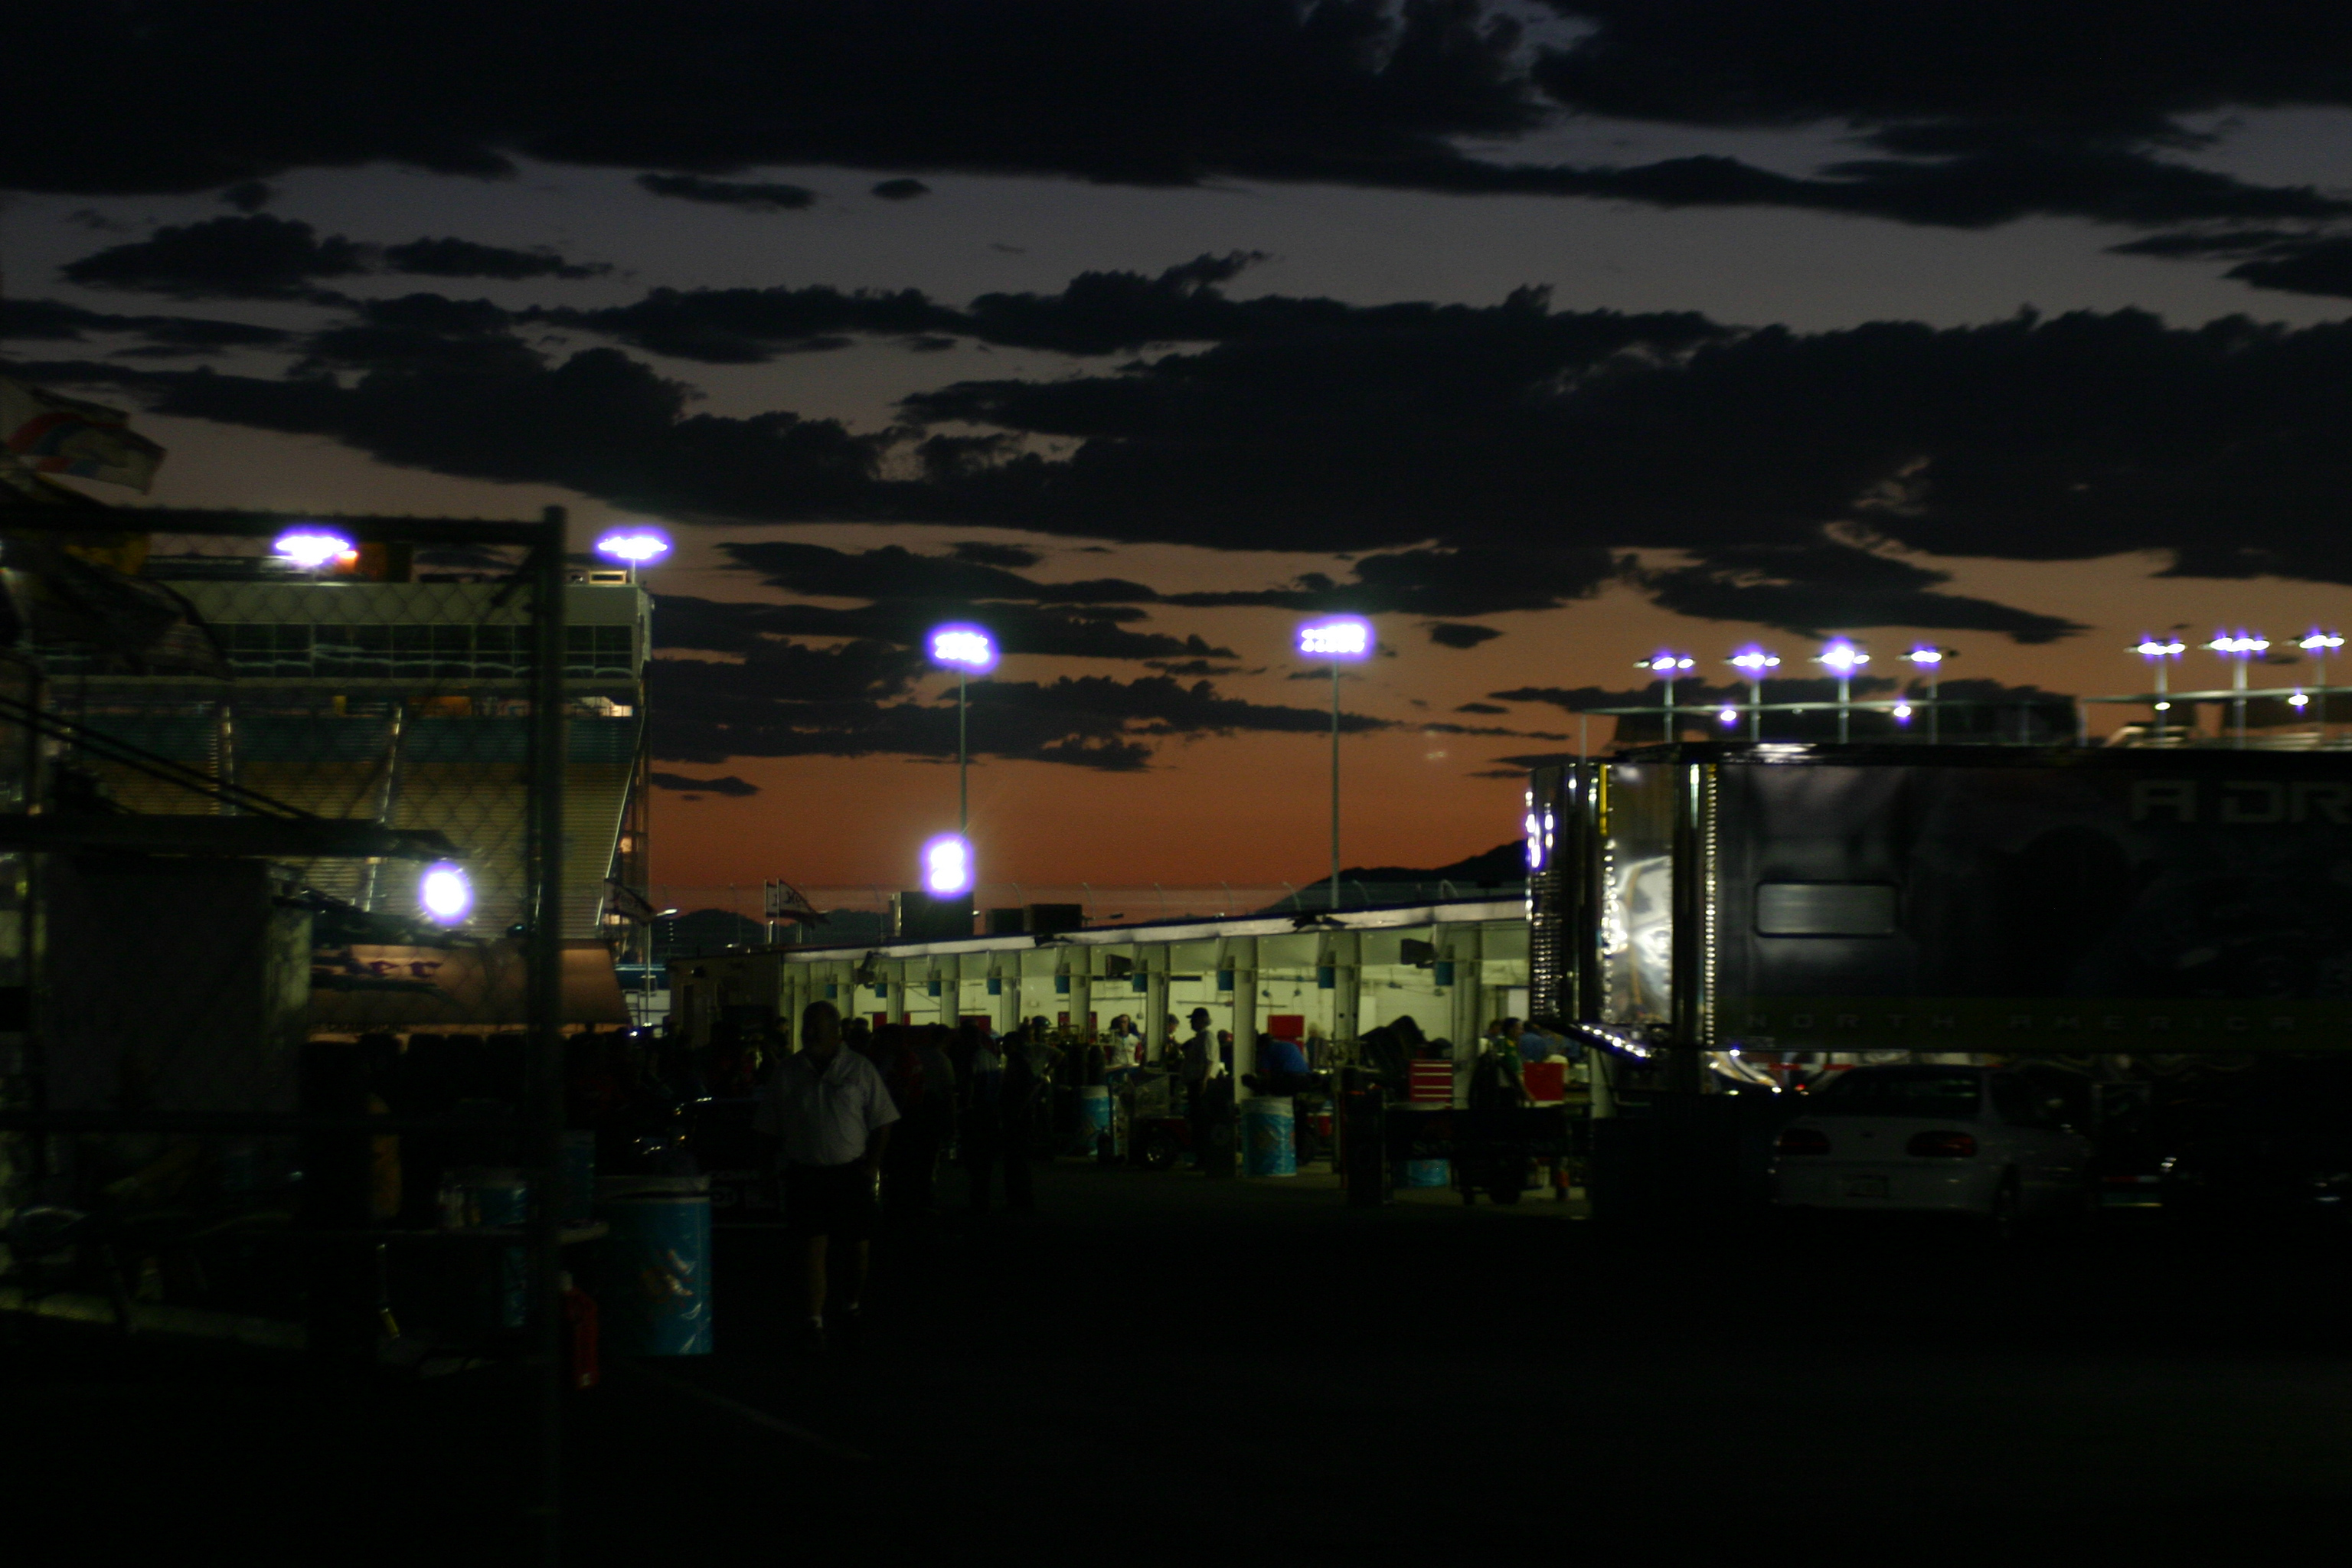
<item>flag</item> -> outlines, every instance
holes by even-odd
[[[7,377],[0,377],[0,443],[18,464],[37,473],[59,474],[119,484],[146,492],[165,453],[163,447],[130,430],[125,411],[56,395]]]

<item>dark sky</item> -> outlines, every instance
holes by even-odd
[[[137,5],[37,15],[11,29],[16,56],[107,61],[19,80],[5,98],[3,328],[16,374],[130,405],[171,453],[155,501],[509,515],[560,500],[581,520],[665,519],[684,546],[658,584],[659,875],[667,882],[889,883],[953,803],[946,685],[908,651],[920,627],[953,613],[995,624],[1012,657],[974,699],[976,832],[992,881],[1251,881],[1312,876],[1321,858],[1324,689],[1286,652],[1301,612],[1370,613],[1389,655],[1348,684],[1350,859],[1435,864],[1508,834],[1516,759],[1574,743],[1565,704],[1635,690],[1634,657],[1672,646],[1717,680],[1733,647],[1762,641],[1797,667],[1832,631],[1891,656],[1923,637],[1961,649],[1954,677],[2075,692],[2131,689],[2125,642],[2174,622],[2293,632],[2352,615],[2341,514],[2351,468],[2352,17],[2307,5],[1608,0],[1595,3],[709,3],[470,7]]]

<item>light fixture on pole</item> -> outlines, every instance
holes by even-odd
[[[464,869],[455,862],[443,860],[430,863],[421,874],[418,886],[419,905],[425,916],[438,925],[454,926],[464,922],[472,912],[475,900],[469,879]]]
[[[2203,647],[2232,663],[2232,717],[2237,748],[2242,749],[2246,742],[2247,700],[2244,694],[2248,688],[2247,667],[2249,662],[2263,656],[2270,646],[2268,640],[2242,627],[2236,633],[2220,632]]]
[[[958,735],[959,792],[958,834],[968,834],[968,680],[971,675],[989,673],[998,663],[998,652],[992,636],[985,628],[967,624],[950,624],[933,628],[929,637],[929,658],[935,665],[954,669],[958,675],[959,721]]]
[[[1361,616],[1341,616],[1300,624],[1297,632],[1297,649],[1303,658],[1328,661],[1331,675],[1330,867],[1330,910],[1336,914],[1340,895],[1340,815],[1339,799],[1340,666],[1370,658],[1377,645],[1372,625]]]
[[[1901,656],[1925,676],[1927,683],[1927,695],[1929,742],[1936,744],[1940,738],[1938,689],[1941,664],[1957,656],[1957,650],[1922,645]],[[1906,721],[1911,714],[1908,702],[1898,705],[1895,714],[1898,721]]]
[[[936,898],[950,898],[970,892],[974,885],[974,859],[970,844],[961,834],[936,836],[924,844],[921,855],[923,889]]]
[[[328,529],[315,526],[299,526],[281,534],[273,542],[273,552],[300,569],[315,571],[355,553],[355,545],[349,537]]]
[[[2324,741],[2326,733],[2327,695],[2326,664],[2331,654],[2344,645],[2345,639],[2341,635],[2315,627],[2297,641],[2296,646],[2314,658],[2317,679],[2312,683],[2317,688],[2319,731]],[[2305,707],[2305,693],[2299,690],[2289,701],[2299,710]]]
[[[1636,667],[1656,674],[1663,682],[1664,720],[1664,739],[1670,743],[1678,738],[1674,695],[1675,684],[1681,673],[1694,668],[1696,661],[1691,656],[1662,651],[1656,655],[1636,661]]]
[[[2168,636],[2146,636],[2130,649],[2152,665],[2155,680],[2156,696],[2153,740],[2163,742],[2169,710],[2168,675],[2170,661],[2179,658],[2185,651],[2186,645],[2176,637]]]
[[[1767,669],[1779,667],[1780,660],[1777,656],[1760,647],[1750,647],[1736,652],[1727,661],[1746,677],[1751,686],[1750,716],[1751,721],[1750,740],[1761,742],[1761,689]]]
[[[1838,693],[1838,739],[1842,743],[1850,741],[1850,711],[1851,682],[1854,670],[1869,662],[1869,656],[1846,638],[1833,638],[1816,658],[1816,661],[1831,670],[1836,679]]]
[[[658,562],[671,552],[672,543],[665,532],[649,525],[636,524],[610,530],[598,537],[592,547],[595,554],[629,569],[631,583],[635,581],[637,572]]]

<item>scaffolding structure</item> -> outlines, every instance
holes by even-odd
[[[536,1466],[530,1509],[543,1558],[556,1554],[562,1398],[560,1279],[568,982],[629,895],[643,906],[642,700],[616,700],[644,653],[643,616],[570,620],[576,587],[561,507],[527,521],[16,504],[0,510],[18,646],[0,668],[0,1215],[8,1219],[12,1268],[36,1256],[42,1233],[102,1235],[86,1207],[136,1204],[144,1193],[300,1193],[295,1222],[278,1240],[305,1260],[312,1353],[373,1355],[373,1328],[340,1317],[391,1251],[483,1254],[485,1240],[414,1225],[415,1193],[369,1184],[383,1140],[446,1152],[486,1148],[520,1172],[530,1198],[497,1244],[520,1264],[511,1343],[530,1366]],[[370,1100],[361,1069],[370,1039],[429,1025],[446,1058],[494,1079],[466,1106],[424,1110]],[[329,530],[351,543],[350,556],[307,578],[271,560],[271,543],[298,527]],[[418,907],[416,871],[438,867],[472,894],[463,910]]]

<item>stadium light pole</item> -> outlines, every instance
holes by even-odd
[[[2314,658],[2317,678],[2313,684],[2318,689],[2318,733],[2324,744],[2327,731],[2327,695],[2326,663],[2331,653],[2343,646],[2345,639],[2341,635],[2315,627],[2297,641],[2296,646]],[[2290,702],[2300,710],[2305,704],[2305,694],[2299,690]]]
[[[959,788],[958,836],[968,835],[968,681],[971,675],[989,673],[998,663],[998,649],[987,629],[969,624],[949,624],[933,628],[929,637],[929,658],[936,666],[954,669],[958,675],[959,718],[958,737]]]
[[[1929,741],[1931,744],[1939,742],[1939,679],[1941,664],[1957,655],[1957,650],[1923,645],[1915,647],[1902,657],[1927,677],[1927,691]],[[1897,719],[1908,719],[1907,703],[1897,711]]]
[[[666,557],[673,548],[670,540],[661,530],[648,525],[637,524],[609,530],[596,539],[593,546],[595,554],[628,569],[630,584],[635,584],[638,572]]]
[[[1851,682],[1854,670],[1869,662],[1869,656],[1846,638],[1833,638],[1816,658],[1816,661],[1831,670],[1838,681],[1838,739],[1843,743],[1850,741],[1850,702]]]
[[[2231,662],[2233,697],[2231,702],[2236,747],[2242,750],[2246,744],[2248,664],[2266,652],[2270,646],[2268,640],[2242,627],[2233,635],[2221,631],[2202,646]]]
[[[1372,625],[1361,616],[1339,616],[1300,624],[1297,631],[1297,649],[1303,658],[1328,661],[1331,675],[1330,858],[1330,910],[1336,914],[1340,898],[1340,677],[1342,665],[1370,658],[1377,644]]]
[[[1736,652],[1727,661],[1748,679],[1751,687],[1750,713],[1750,738],[1752,742],[1761,742],[1761,689],[1767,669],[1780,666],[1780,660],[1777,656],[1760,647],[1751,647]]]
[[[1662,651],[1653,656],[1635,662],[1637,668],[1648,670],[1660,677],[1664,687],[1664,740],[1670,742],[1677,739],[1674,694],[1675,683],[1682,672],[1692,668],[1696,661],[1688,655]]]
[[[357,547],[349,537],[323,527],[299,526],[278,535],[273,542],[273,552],[297,567],[308,571],[318,571],[355,552]]]
[[[2178,637],[2168,635],[2164,637],[2146,636],[2129,650],[2143,658],[2153,668],[2157,700],[2153,706],[2155,717],[2153,739],[2160,742],[2164,739],[2168,715],[2170,710],[2168,681],[2169,662],[2185,653],[2185,645]]]

